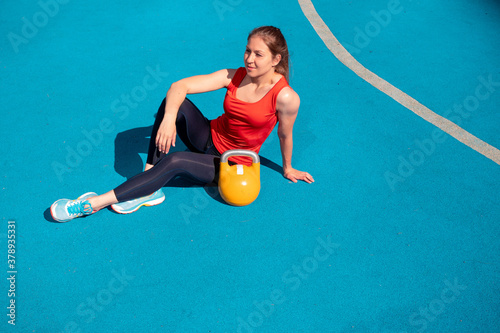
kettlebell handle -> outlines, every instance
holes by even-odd
[[[234,156],[242,156],[251,157],[253,161],[253,163],[260,163],[260,159],[258,154],[253,151],[240,149],[236,149],[232,150],[228,150],[222,154],[221,159],[221,163],[225,163],[227,162],[229,157]]]

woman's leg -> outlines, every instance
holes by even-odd
[[[177,134],[190,151],[202,153],[206,151],[211,142],[210,122],[192,102],[187,97],[181,105],[177,114],[176,124],[177,130]],[[150,169],[160,160],[166,155],[158,150],[156,146],[156,137],[158,129],[163,119],[165,107],[166,99],[164,99],[158,110],[151,136],[149,145],[147,161],[145,171]]]
[[[87,199],[88,201],[91,205],[94,212],[98,211],[104,208],[113,204],[118,203],[118,201],[115,194],[113,190],[110,191],[104,194]]]
[[[76,200],[62,199],[55,202],[51,207],[51,213],[58,222],[66,222],[73,218],[89,214],[113,204],[147,196],[155,192],[171,180],[179,176],[184,176],[200,184],[207,184],[217,181],[220,159],[220,154],[214,146],[210,135],[210,121],[204,117],[192,102],[186,99],[179,109],[176,122],[177,133],[181,139],[192,152],[177,152],[166,155],[157,151],[155,142],[157,131],[163,119],[165,104],[165,98],[158,111],[150,141],[148,156],[145,172],[135,176],[116,188],[102,195],[90,197],[84,200]]]
[[[155,192],[171,180],[177,177],[185,177],[198,184],[203,185],[217,182],[218,180],[220,157],[210,154],[187,152],[175,152],[166,156],[151,169],[131,178],[113,190],[98,196],[88,196],[93,193],[87,193],[85,198],[73,200],[65,199],[58,200],[51,205],[51,213],[54,219],[59,222],[66,222],[74,218],[90,214],[113,204],[147,196]],[[133,209],[123,207],[119,210],[114,209],[115,211],[123,213],[132,212],[138,209],[140,205]]]
[[[160,104],[151,135],[145,172],[135,176],[113,190],[103,195],[88,199],[95,211],[110,205],[134,199],[149,195],[159,189],[175,177],[184,176],[200,184],[207,184],[217,180],[220,160],[220,154],[215,148],[211,139],[210,122],[192,102],[186,98],[179,108],[176,121],[177,133],[183,142],[192,152],[175,152],[167,155],[158,151],[155,143],[157,131],[163,119],[166,99]]]
[[[110,201],[116,200],[122,202],[149,195],[159,189],[173,179],[177,177],[184,177],[192,181],[193,183],[203,185],[215,182],[218,180],[220,157],[209,154],[190,152],[175,152],[167,155],[163,158],[151,169],[135,176],[131,178],[113,190],[114,197],[110,195],[103,203],[109,204]]]
[[[116,188],[102,195],[91,197],[87,199],[94,211],[98,211],[108,206],[116,203],[130,200],[148,195],[155,192],[171,180],[177,177],[184,177],[192,181],[197,184],[203,185],[212,183],[217,181],[219,169],[220,157],[215,155],[189,152],[174,152],[166,156],[160,161],[152,169],[139,174],[131,178]]]

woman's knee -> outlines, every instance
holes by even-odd
[[[188,98],[185,98],[185,99],[181,104],[177,113],[176,123],[177,121],[177,123],[181,121],[186,121],[186,114],[190,114],[196,107]]]

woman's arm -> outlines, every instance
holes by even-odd
[[[188,94],[194,94],[212,91],[227,87],[230,83],[236,71],[233,69],[224,69],[211,74],[195,76],[186,78],[173,83],[167,93],[166,99],[165,114],[162,122],[159,127],[156,138],[156,145],[161,152],[168,153],[171,146],[175,147],[176,133],[176,128],[175,123],[180,105],[182,104]]]
[[[298,111],[300,104],[300,99],[297,93],[294,92],[292,88],[286,87],[279,93],[277,101],[277,108],[279,121],[278,128],[278,134],[282,153],[284,177],[295,183],[299,180],[302,180],[308,183],[314,182],[313,178],[309,173],[300,171],[293,168],[291,163],[293,146],[293,127]]]

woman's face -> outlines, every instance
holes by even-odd
[[[244,56],[244,60],[245,66],[247,73],[250,77],[257,77],[266,74],[270,71],[274,71],[274,67],[278,64],[280,59],[280,55],[273,57],[272,53],[261,37],[255,36],[249,39]]]

